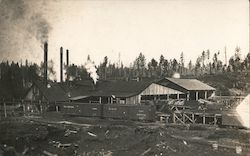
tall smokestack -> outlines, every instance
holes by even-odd
[[[48,61],[48,44],[46,41],[44,44],[44,84],[47,85],[47,75]]]
[[[69,74],[68,74],[69,60],[69,50],[67,48],[66,53],[66,81],[70,80],[69,79],[69,75],[68,77]]]
[[[66,65],[68,68],[69,64],[69,50],[67,48],[66,53]]]
[[[60,50],[60,82],[63,82],[63,47],[61,47]]]

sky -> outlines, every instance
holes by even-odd
[[[153,58],[158,60],[161,54],[168,59],[175,58],[179,60],[182,51],[184,54],[185,65],[191,60],[195,62],[196,58],[205,50],[209,49],[212,54],[221,50],[220,59],[224,62],[224,50],[226,46],[228,58],[234,54],[235,47],[239,45],[243,58],[249,51],[249,0],[215,0],[211,1],[203,0],[98,0],[34,0],[0,0],[0,60],[6,60],[23,61],[27,59],[33,62],[40,63],[43,59],[43,45],[44,41],[48,40],[49,50],[49,58],[54,61],[57,74],[59,74],[59,50],[61,46],[65,49],[69,49],[70,53],[70,63],[79,64],[84,64],[87,59],[87,54],[98,65],[106,55],[112,62],[117,62],[120,54],[120,58],[124,65],[129,66],[141,52],[145,55],[148,63]]]

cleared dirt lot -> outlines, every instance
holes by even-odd
[[[181,126],[183,125],[166,125],[158,123],[147,123],[132,121],[111,120],[97,119],[93,118],[73,117],[63,116],[57,113],[48,113],[41,117],[23,117],[1,120],[0,125],[0,155],[23,155],[27,156],[42,155],[54,156],[58,155],[62,156],[75,155],[83,156],[87,155],[92,156],[108,156],[115,155],[119,156],[136,155],[154,156],[169,155],[237,155],[235,151],[235,146],[241,146],[242,150],[241,155],[250,155],[250,132],[247,130],[229,129],[199,125]],[[218,150],[213,149],[212,144],[218,143]]]

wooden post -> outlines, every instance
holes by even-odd
[[[217,119],[215,114],[214,116],[214,125],[218,124],[217,123]]]
[[[207,91],[205,91],[205,97],[203,98],[207,99]]]
[[[188,92],[187,95],[187,101],[189,101],[190,97],[190,92]]]
[[[100,96],[99,98],[99,104],[103,103],[102,102],[102,98]]]
[[[203,115],[203,124],[205,124],[205,118],[206,118],[204,114]]]
[[[156,95],[152,95],[154,96],[154,101],[158,100],[157,99]]]
[[[173,113],[173,123],[176,123],[175,118],[175,113]]]
[[[110,103],[113,104],[113,99],[114,98],[110,97]]]
[[[177,100],[179,100],[179,94],[177,92]]]
[[[7,117],[6,104],[4,101],[4,113],[5,119]]]
[[[192,113],[192,118],[194,124],[195,122],[194,113]]]
[[[199,97],[199,95],[197,94],[199,94],[197,90],[196,92],[196,101],[198,101]]]
[[[169,100],[169,94],[167,94],[167,100]]]
[[[55,100],[56,112],[59,112],[59,109],[57,104]]]

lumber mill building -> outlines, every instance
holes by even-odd
[[[215,90],[214,88],[195,79],[181,79],[165,78],[160,80],[127,81],[117,80],[101,80],[94,84],[92,80],[88,79],[79,81],[75,81],[59,83],[53,82],[48,82],[46,86],[41,82],[35,82],[25,96],[25,100],[31,100],[35,101],[37,100],[53,102],[57,102],[70,101],[86,103],[100,103],[105,104],[109,103],[128,104],[142,104],[147,102],[160,101],[167,101],[171,99],[181,100],[193,100],[206,99],[213,94]]]
[[[195,79],[183,79],[165,78],[158,80],[129,81],[115,80],[100,80],[95,85],[91,79],[72,81],[67,80],[65,83],[63,80],[63,47],[60,48],[60,83],[48,81],[47,75],[48,53],[48,45],[46,42],[44,45],[44,62],[45,66],[44,71],[44,80],[40,81],[34,82],[31,88],[27,93],[24,100],[33,101],[47,101],[53,103],[65,101],[72,101],[88,103],[109,103],[132,104],[141,104],[148,101],[164,100],[175,99],[183,99],[188,101],[193,100],[206,99],[213,94],[215,90],[214,88]],[[70,65],[69,64],[69,52],[67,49],[66,54],[66,66]]]

